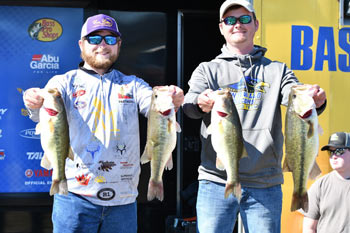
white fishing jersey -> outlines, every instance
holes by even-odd
[[[74,156],[74,161],[66,158],[66,174],[69,191],[81,195],[92,203],[105,206],[122,205],[134,202],[138,194],[137,188],[139,180],[140,168],[139,112],[147,117],[151,101],[152,89],[146,82],[135,76],[128,76],[116,70],[112,70],[102,76],[93,72],[77,69],[62,75],[57,75],[50,79],[45,87],[57,88],[61,94],[65,105],[69,127],[70,141]],[[28,109],[32,120],[39,121],[38,110]]]

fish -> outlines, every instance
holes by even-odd
[[[39,94],[44,100],[39,112],[39,123],[36,125],[35,134],[40,134],[40,140],[44,155],[40,162],[40,166],[48,170],[53,169],[52,174],[52,182],[50,190],[50,195],[59,194],[67,195],[68,191],[67,180],[65,174],[66,157],[74,160],[73,152],[70,146],[69,129],[66,112],[63,100],[59,91],[55,88],[45,88],[39,90]]]
[[[28,29],[28,32],[31,38],[33,39],[37,39],[40,31],[44,28],[43,27],[41,23],[34,23],[30,25]]]
[[[300,85],[300,84],[292,87],[289,95],[289,99],[285,119],[285,151],[286,153],[283,165],[283,172],[292,172],[294,186],[291,205],[291,212],[302,208],[306,213],[308,210],[308,206],[307,181],[310,179],[315,179],[322,173],[316,162],[316,158],[318,154],[319,142],[319,134],[322,134],[322,130],[318,123],[318,118],[316,110],[316,106],[312,96],[313,92],[310,85],[306,84]]]
[[[214,91],[209,95],[214,101],[213,107],[211,111],[211,122],[207,129],[208,135],[211,135],[211,143],[217,155],[216,166],[219,170],[226,170],[227,177],[224,195],[226,199],[232,193],[239,201],[241,197],[241,185],[240,185],[238,172],[240,159],[248,156],[244,145],[244,141],[242,133],[242,128],[238,112],[229,89],[225,88]]]
[[[176,121],[176,116],[175,107],[172,101],[172,93],[169,88],[169,86],[154,86],[153,90],[148,118],[147,125],[147,136],[145,148],[141,158],[141,164],[144,164],[150,161],[151,173],[148,186],[147,200],[150,201],[156,198],[163,202],[164,196],[163,182],[162,178],[164,170],[170,170],[173,168],[172,153],[176,146],[177,136],[176,132],[181,132],[181,127]]]

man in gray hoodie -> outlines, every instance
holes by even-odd
[[[194,71],[189,82],[189,90],[185,97],[183,106],[184,112],[189,118],[202,119],[201,132],[201,164],[199,168],[199,188],[197,198],[197,231],[201,233],[232,233],[235,224],[238,211],[240,212],[246,233],[280,233],[280,223],[282,204],[282,195],[281,186],[283,179],[281,164],[283,149],[283,141],[281,111],[280,105],[287,105],[290,88],[299,82],[292,71],[283,63],[270,60],[264,56],[267,49],[253,44],[253,39],[260,23],[256,18],[252,4],[246,0],[227,0],[221,5],[219,29],[226,41],[222,48],[222,53],[210,62],[202,62]],[[214,103],[210,93],[223,87],[229,87],[232,91],[233,99],[238,111],[242,127],[245,148],[249,157],[241,158],[239,166],[239,178],[242,189],[242,198],[238,201],[232,194],[228,198],[224,197],[226,178],[226,172],[216,169],[216,154],[211,143],[211,137],[206,131],[211,121],[210,113]],[[313,85],[315,103],[319,114],[326,108],[326,95],[323,89],[317,85]]]

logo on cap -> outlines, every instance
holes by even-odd
[[[121,36],[121,33],[119,32],[117,24],[113,18],[109,16],[103,14],[100,14],[89,17],[84,24],[81,31],[81,38],[82,38],[95,31],[102,30],[108,30],[114,33],[119,36]]]
[[[339,139],[338,135],[336,134],[332,134],[334,135],[331,135],[330,141],[338,141]]]
[[[113,25],[113,21],[111,19],[107,19],[105,18],[101,20],[100,21],[96,19],[91,23],[95,26],[93,27],[103,26],[108,27],[112,27]]]

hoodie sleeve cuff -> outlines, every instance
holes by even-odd
[[[317,114],[320,115],[325,109],[327,104],[327,100],[326,99],[323,105],[322,105],[318,108],[316,108]]]

